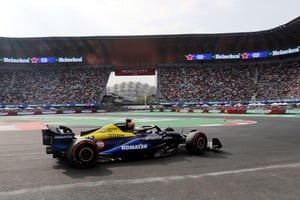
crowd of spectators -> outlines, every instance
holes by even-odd
[[[300,61],[296,60],[285,62],[279,60],[270,62],[242,63],[219,64],[211,65],[200,64],[191,66],[187,65],[171,65],[158,67],[158,86],[159,102],[187,102],[210,101],[236,101],[257,100],[293,98],[300,98]]]
[[[283,61],[279,60],[270,62],[240,62],[226,64],[222,63],[198,64],[175,64],[163,65],[158,67],[158,89],[157,93],[159,102],[172,102],[177,101],[188,102],[211,101],[235,101],[256,100],[294,98],[300,98],[300,59],[293,59],[295,60]],[[0,67],[0,104],[44,104],[87,103],[100,103],[105,93],[108,80],[112,68],[107,66],[52,66],[10,67]]]
[[[270,65],[264,64],[257,68],[258,72],[258,80],[257,84],[256,93],[258,98],[266,99],[289,98],[296,98],[300,97],[300,62],[292,62],[288,63],[278,63],[275,65]]]
[[[107,82],[110,74],[110,70],[104,67],[88,66],[50,66],[28,67],[0,67],[0,90],[1,94],[0,99],[0,104],[54,104],[77,103],[91,103],[100,102],[104,95]]]

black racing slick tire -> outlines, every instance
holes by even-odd
[[[73,165],[77,168],[88,168],[93,167],[96,165],[98,157],[98,153],[96,145],[93,141],[87,140],[80,140],[82,141],[77,141],[73,143],[74,144],[70,146],[69,153],[69,159]]]
[[[189,133],[186,138],[185,146],[188,152],[192,154],[202,154],[206,151],[207,145],[207,138],[205,134],[201,132],[195,131]]]

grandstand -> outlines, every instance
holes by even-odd
[[[154,75],[157,70],[157,102],[164,104],[192,103],[197,104],[221,102],[240,102],[263,101],[267,103],[278,101],[300,102],[300,16],[290,22],[272,29],[255,32],[250,32],[215,34],[158,35],[137,36],[58,37],[30,38],[0,38],[0,104],[2,108],[8,105],[28,105],[51,106],[55,105],[90,106],[100,106],[106,91],[106,87],[110,72],[115,71],[119,75]]]

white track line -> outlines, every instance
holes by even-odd
[[[128,185],[141,184],[157,182],[166,182],[177,181],[187,179],[198,179],[211,176],[218,176],[234,174],[239,174],[258,171],[275,169],[290,168],[300,168],[300,162],[297,163],[293,163],[278,165],[272,165],[261,167],[254,168],[250,168],[235,170],[224,171],[208,173],[191,175],[173,176],[156,177],[142,178],[133,179],[115,180],[109,180],[90,182],[75,183],[71,184],[51,185],[44,186],[31,188],[26,188],[17,190],[5,191],[0,192],[0,197],[5,197],[9,196],[22,195],[31,193],[50,192],[63,190],[68,189],[73,189],[83,187],[95,187],[99,186],[118,185]]]

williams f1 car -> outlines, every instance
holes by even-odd
[[[130,119],[123,123],[119,123],[109,124],[102,127],[81,132],[80,135],[76,135],[69,127],[63,126],[54,127],[47,124],[47,128],[42,130],[43,145],[46,145],[46,154],[52,154],[53,158],[66,159],[70,161],[75,167],[84,168],[95,166],[98,160],[110,160],[134,158],[161,157],[175,153],[179,145],[185,145],[186,150],[190,153],[195,154],[201,154],[209,150],[217,150],[223,147],[218,138],[212,138],[209,142],[205,133],[195,130],[185,133],[176,132],[174,129],[169,127],[163,130],[159,127],[155,125],[150,125],[134,128],[134,124]]]

